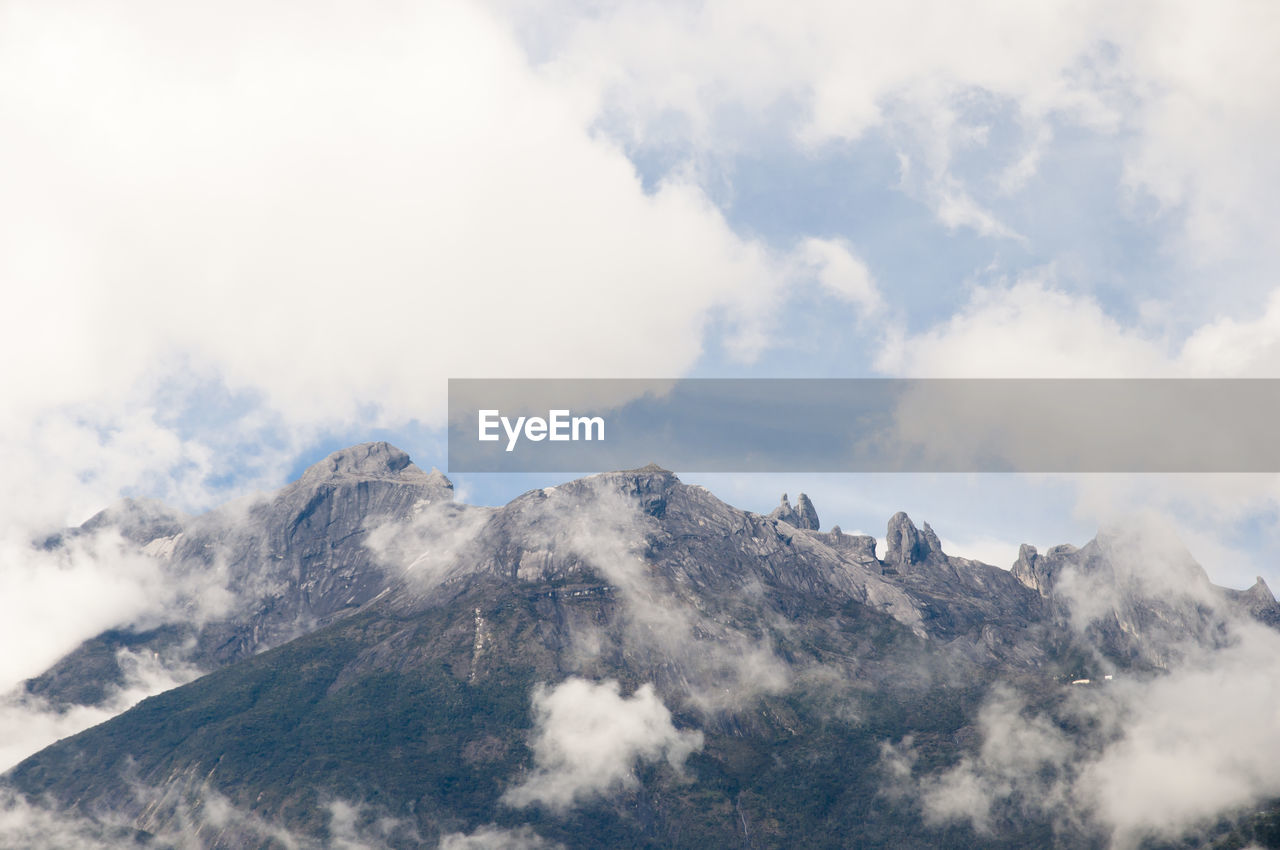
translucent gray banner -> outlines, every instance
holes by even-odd
[[[640,467],[652,462],[680,472],[1280,472],[1280,379],[1031,380],[869,379],[492,380],[454,379],[449,382],[449,470],[455,472],[588,472]]]

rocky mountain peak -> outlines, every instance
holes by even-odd
[[[906,566],[918,564],[927,559],[931,552],[941,555],[941,547],[937,537],[927,525],[925,534],[919,531],[905,512],[899,512],[889,519],[886,534],[885,564]]]
[[[1261,576],[1257,576],[1254,584],[1246,590],[1238,592],[1235,598],[1251,615],[1265,622],[1275,624],[1280,622],[1280,606],[1270,588]]]
[[[413,465],[409,454],[383,440],[355,445],[335,452],[308,468],[298,483],[312,485],[325,481],[342,478],[387,479],[431,485],[451,492],[454,487],[446,476],[434,469],[429,475]]]
[[[783,492],[779,507],[775,508],[768,516],[773,519],[787,523],[796,528],[816,531],[820,529],[820,521],[815,508],[806,494],[800,493],[795,508],[791,505],[787,494]]]
[[[654,463],[635,469],[604,473],[561,486],[570,488],[580,486],[580,482],[591,482],[590,486],[603,483],[638,501],[643,511],[653,516],[662,517],[665,513],[667,502],[672,492],[681,482],[674,473]]]
[[[681,483],[679,479],[674,473],[655,463],[651,463],[639,468],[605,473],[592,478],[606,480],[620,487],[626,492],[655,494],[667,492]]]
[[[1038,591],[1043,595],[1047,594],[1048,588],[1042,586],[1041,576],[1037,566],[1041,558],[1036,547],[1029,544],[1020,544],[1017,560],[1012,566],[1011,573],[1016,579],[1025,586]]]
[[[1276,603],[1276,598],[1265,581],[1261,576],[1257,576],[1255,583],[1245,592],[1250,596],[1267,603]]]
[[[927,521],[922,524],[922,536],[929,550],[938,554],[942,554],[942,546],[938,537]]]

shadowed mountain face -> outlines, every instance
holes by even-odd
[[[1025,546],[1012,572],[945,554],[934,532],[899,513],[889,521],[882,560],[873,538],[818,531],[817,511],[805,496],[765,517],[733,508],[657,467],[600,475],[525,494],[499,510],[455,505],[447,478],[422,472],[394,447],[373,443],[334,454],[269,500],[192,519],[127,505],[90,523],[124,524],[123,536],[180,572],[219,570],[234,600],[216,620],[100,636],[29,684],[32,690],[82,702],[112,674],[110,645],[176,647],[211,673],[30,757],[5,776],[13,787],[73,815],[167,839],[197,824],[198,847],[240,847],[335,842],[352,828],[376,846],[518,846],[939,847],[1108,846],[1107,826],[1004,801],[982,823],[934,815],[928,794],[949,788],[940,780],[987,752],[993,695],[1015,687],[1024,699],[1016,713],[1042,712],[1065,741],[1102,746],[1117,733],[1078,711],[1080,678],[1154,677],[1189,653],[1231,646],[1238,623],[1274,622],[1279,608],[1264,584],[1240,593],[1213,587],[1185,553],[1162,547],[1159,571],[1138,565],[1152,550],[1124,533],[1043,554]]]

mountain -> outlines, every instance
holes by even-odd
[[[1078,713],[1080,699],[1112,699],[1072,682],[1157,680],[1197,647],[1208,653],[1231,645],[1234,629],[1267,628],[1280,608],[1263,582],[1246,592],[1216,588],[1176,545],[1153,546],[1135,529],[1112,530],[1081,548],[1023,549],[1011,571],[947,555],[932,529],[898,513],[889,520],[881,559],[874,537],[821,531],[808,497],[763,516],[734,508],[657,466],[605,474],[527,493],[498,510],[455,504],[447,478],[421,472],[391,445],[369,444],[336,453],[270,499],[189,518],[130,503],[63,536],[70,539],[111,521],[136,546],[166,559],[175,576],[212,572],[225,580],[235,602],[202,625],[170,623],[150,632],[112,632],[86,644],[29,685],[32,691],[79,700],[112,675],[110,646],[182,647],[183,657],[212,672],[35,754],[4,775],[8,787],[63,814],[165,844],[181,833],[203,847],[342,845],[352,834],[375,846],[756,847],[1107,847],[1112,837],[1098,822],[1067,822],[1051,808],[1002,799],[983,822],[931,815],[956,772],[987,760],[993,707],[1011,687],[1023,701],[1013,715],[1053,718],[1041,733],[1096,748],[1116,738],[1113,730]],[[1249,823],[1256,841],[1269,824],[1238,813],[1218,833]],[[1154,549],[1162,569],[1141,567]]]
[[[386,588],[383,571],[366,542],[370,533],[386,523],[408,520],[416,508],[452,501],[452,484],[440,472],[422,473],[404,452],[381,441],[338,451],[308,469],[300,479],[269,498],[232,504],[198,517],[185,517],[153,502],[126,500],[99,513],[78,528],[67,530],[42,542],[47,550],[111,528],[145,555],[162,561],[168,581],[193,588],[174,618],[149,629],[116,629],[91,639],[46,672],[26,683],[27,692],[61,705],[102,703],[110,687],[124,683],[119,650],[163,654],[171,663],[212,670],[303,634],[357,609]]]

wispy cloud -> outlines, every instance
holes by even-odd
[[[123,682],[108,686],[105,698],[95,705],[54,705],[44,698],[17,690],[0,697],[0,773],[28,756],[53,743],[104,721],[132,707],[145,698],[181,685],[198,677],[202,672],[178,658],[163,657],[149,652],[141,653],[121,648],[116,654],[116,661],[123,675]]]
[[[145,828],[110,813],[100,818],[31,801],[8,790],[0,788],[0,844],[32,850],[114,850],[143,841],[167,847],[192,848],[209,846],[210,841],[228,842],[237,846],[263,843],[291,850],[385,850],[410,842],[419,847],[423,840],[412,825],[400,819],[381,817],[366,807],[335,799],[323,804],[321,814],[327,821],[328,838],[322,839],[288,828],[236,804],[208,786],[200,786],[190,793],[171,800],[160,789],[137,787],[135,793],[163,804],[164,822],[159,825],[148,823]],[[443,846],[514,850],[555,846],[539,842],[532,830],[480,830],[475,833],[481,843],[446,843],[459,840],[458,835],[445,836]],[[499,841],[504,835],[527,838],[525,843]],[[484,843],[491,834],[493,842]]]
[[[648,535],[656,529],[656,520],[643,511],[639,500],[623,493],[618,479],[607,474],[548,491],[524,516],[526,544],[555,559],[547,566],[587,566],[615,588],[621,606],[617,631],[612,634],[575,634],[584,657],[579,662],[589,667],[592,654],[616,640],[657,668],[675,669],[670,686],[678,688],[692,706],[706,714],[738,710],[758,696],[786,690],[792,675],[788,665],[774,653],[768,634],[754,635],[705,615],[696,600],[680,594],[678,586],[656,576],[643,556]],[[764,598],[760,589],[749,585],[738,589],[743,602],[757,608]],[[536,573],[523,571],[519,578],[535,578]]]
[[[1124,619],[1134,598],[1162,613],[1158,622],[1129,623],[1123,628],[1161,643],[1165,671],[1155,676],[1115,671],[1114,678],[1068,688],[1053,701],[1002,684],[994,688],[976,721],[979,745],[952,767],[934,774],[919,771],[913,740],[885,744],[882,765],[900,788],[910,788],[925,815],[934,823],[965,822],[981,833],[997,833],[1011,815],[1051,821],[1062,836],[1102,835],[1116,848],[1132,848],[1151,838],[1172,839],[1217,825],[1220,818],[1280,795],[1280,772],[1268,755],[1280,740],[1276,710],[1280,632],[1248,620],[1188,571],[1181,552],[1171,551],[1166,539],[1148,534],[1119,541],[1108,554],[1117,571],[1063,573],[1059,586],[1075,609],[1070,621],[1085,642],[1097,637],[1091,626],[1113,615]],[[1206,635],[1180,625],[1178,611],[1187,611],[1188,601],[1226,626],[1224,634]]]

